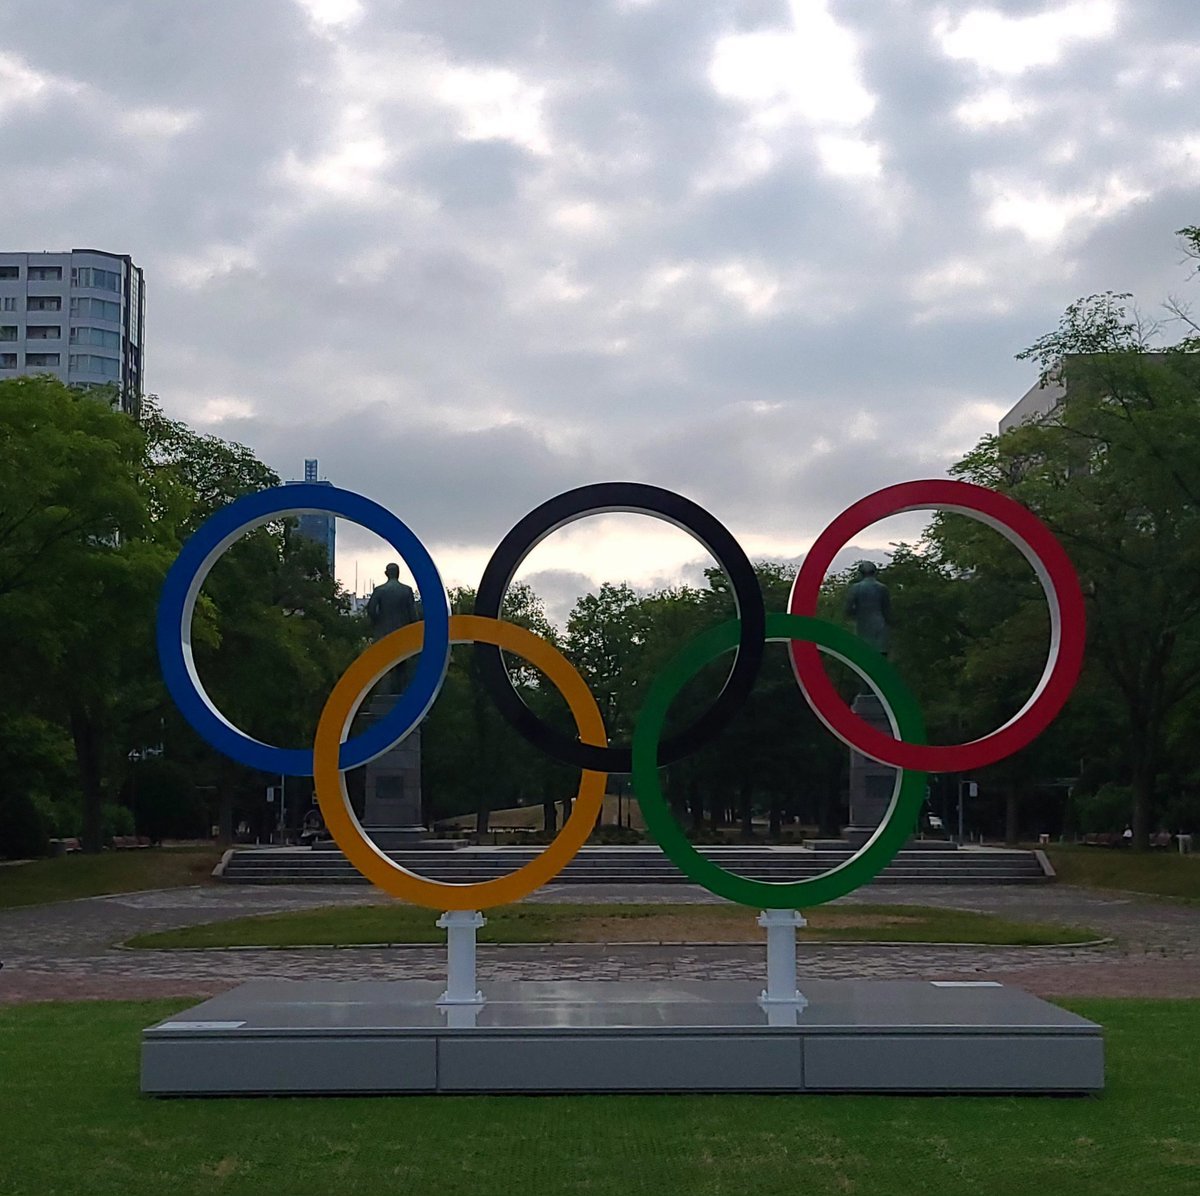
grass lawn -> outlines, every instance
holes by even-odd
[[[1172,897],[1200,900],[1200,854],[1180,855],[1177,851],[1135,852],[1122,849],[1078,846],[1043,847],[1060,880],[1065,883],[1098,888],[1123,890]]]
[[[347,1196],[395,1192],[413,1196],[571,1196],[742,1196],[937,1196],[1022,1196],[1033,1191],[1063,1196],[1178,1196],[1200,1192],[1200,1002],[1079,1000],[1069,1007],[1107,1026],[1108,1088],[1101,1098],[720,1096],[448,1097],[153,1100],[138,1096],[139,1030],[188,1004],[180,1002],[40,1004],[0,1009],[0,1106],[6,1111],[0,1193],[46,1196],[209,1196]]]
[[[38,904],[99,895],[197,884],[207,880],[220,857],[220,850],[214,847],[179,847],[105,852],[99,855],[75,855],[0,867],[0,908]]]
[[[756,912],[736,905],[663,904],[555,904],[527,903],[489,910],[479,941],[495,943],[660,942],[743,942],[764,940],[765,931],[756,924]],[[436,914],[410,905],[395,904],[320,908],[298,912],[251,917],[148,934],[129,940],[132,947],[274,946],[443,943],[446,933],[435,926]],[[808,913],[809,927],[799,933],[800,940],[831,940],[975,943],[1028,945],[1087,941],[1101,936],[1091,930],[1053,925],[1014,923],[978,913],[913,906],[855,905],[818,908]]]

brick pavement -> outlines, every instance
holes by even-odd
[[[135,934],[259,913],[385,900],[369,890],[308,886],[256,888],[217,885],[106,897],[0,912],[0,1003],[50,999],[197,996],[217,993],[250,978],[438,978],[445,973],[441,948],[196,951],[129,951],[113,946]],[[975,910],[1018,919],[1088,926],[1117,941],[1094,947],[994,948],[802,944],[799,949],[799,978],[995,978],[1043,995],[1200,996],[1200,907],[1062,886],[877,886],[862,889],[844,901],[926,905]],[[480,979],[762,979],[763,948],[752,945],[588,945],[480,947]],[[705,891],[683,886],[573,886],[538,892],[537,901],[712,901]]]

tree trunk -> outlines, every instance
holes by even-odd
[[[669,803],[677,821],[682,825],[688,810],[687,784],[677,770],[670,770],[667,779],[667,794]],[[626,799],[632,801],[637,799],[630,793]]]
[[[1005,844],[1011,846],[1017,844],[1019,836],[1019,786],[1014,782],[1007,786],[1005,797]]]
[[[702,798],[698,783],[693,776],[687,783],[687,794],[690,813],[691,829],[696,832],[703,828],[704,816]]]
[[[217,772],[219,846],[229,847],[233,841],[233,813],[234,801],[232,772],[229,759],[221,755]]]
[[[543,801],[543,830],[552,833],[557,830],[557,806],[553,800]]]
[[[1133,846],[1137,851],[1145,851],[1149,849],[1148,837],[1150,812],[1153,800],[1156,775],[1155,761],[1149,751],[1142,751],[1135,760],[1132,778],[1133,809],[1132,814]]]
[[[489,779],[495,776],[493,764],[493,745],[480,688],[476,685],[472,702],[472,712],[477,745],[477,762],[479,773],[476,807],[476,836],[480,839],[488,833],[493,795]]]
[[[754,787],[752,783],[746,782],[741,787],[740,795],[741,833],[744,838],[752,838],[753,834],[752,809],[753,805]]]
[[[97,728],[82,699],[72,698],[69,704],[69,719],[79,773],[83,804],[82,849],[89,853],[99,853],[103,846],[103,797]]]
[[[840,833],[841,813],[840,796],[833,785],[827,785],[821,793],[818,799],[818,827],[819,837],[826,838],[836,838]]]
[[[232,844],[234,836],[232,794],[223,791],[219,794],[218,805],[218,845],[224,848]]]
[[[771,792],[769,808],[769,828],[768,833],[771,840],[778,841],[781,835],[782,815],[780,796],[777,792]]]

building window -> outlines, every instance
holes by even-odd
[[[30,353],[26,352],[26,367],[57,367],[60,363],[60,354],[56,353]]]
[[[111,349],[120,349],[120,336],[117,332],[104,329],[84,326],[70,328],[70,342],[74,344],[98,346]]]
[[[62,307],[62,300],[60,296],[28,296],[26,305],[28,311],[60,311]]]
[[[19,266],[15,265],[0,265],[0,280],[15,280],[19,279]]]
[[[0,369],[15,369],[17,366],[17,353],[0,353]]]
[[[77,286],[110,291],[120,293],[121,287],[119,273],[98,268],[80,267],[72,268],[71,275],[72,284]]]
[[[29,266],[27,273],[28,281],[60,281],[62,277],[62,266]]]
[[[0,342],[6,341],[13,342],[17,341],[17,326],[13,325],[0,325]]]
[[[119,359],[89,354],[70,354],[69,359],[69,367],[72,372],[78,371],[86,373],[99,374],[107,378],[117,378],[119,374]]]
[[[61,325],[28,325],[26,331],[27,339],[61,339]]]
[[[16,310],[16,299],[12,297],[3,297],[0,301],[0,310],[7,311],[12,311]]]
[[[96,318],[116,323],[120,322],[121,313],[119,303],[88,297],[73,297],[70,301],[70,315]]]

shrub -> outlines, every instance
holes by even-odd
[[[33,794],[33,800],[45,822],[48,834],[54,838],[79,837],[82,833],[82,814],[79,801],[70,799],[55,799],[42,794]]]
[[[1070,799],[1074,823],[1082,833],[1120,832],[1132,819],[1133,802],[1132,789],[1128,786],[1110,782],[1104,784],[1093,794],[1074,793]]]
[[[157,842],[165,838],[189,839],[207,837],[210,826],[207,805],[203,797],[193,784],[191,775],[185,768],[171,761],[153,760],[137,766],[136,787],[131,787],[134,797],[134,809],[138,832]]]
[[[44,856],[49,853],[49,829],[47,821],[31,796],[21,792],[11,791],[0,796],[0,858],[19,859]]]
[[[595,827],[589,836],[588,842],[594,845],[622,845],[639,844],[645,841],[643,833],[635,828],[610,825],[601,825]]]
[[[102,837],[104,842],[109,843],[115,836],[132,836],[135,832],[135,822],[133,813],[128,807],[114,803],[105,803],[102,807]]]

